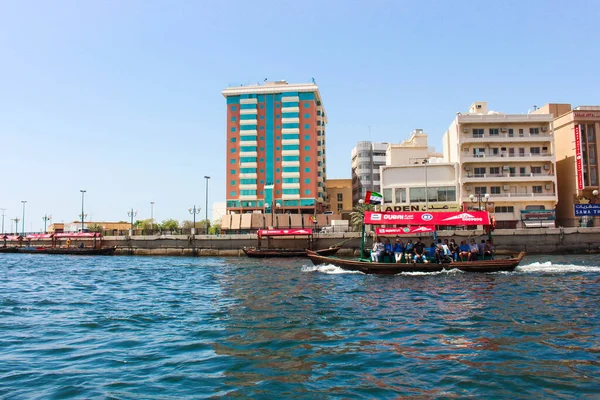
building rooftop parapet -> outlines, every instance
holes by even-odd
[[[552,114],[502,114],[498,113],[496,114],[462,114],[457,116],[458,123],[474,123],[478,122],[489,123],[494,123],[525,122],[552,122],[553,118]]]
[[[575,111],[600,111],[600,106],[578,106],[573,109]]]

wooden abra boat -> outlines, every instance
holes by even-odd
[[[0,253],[16,253],[18,252],[18,248],[16,247],[0,247]]]
[[[258,242],[257,247],[245,247],[242,249],[247,256],[256,258],[273,257],[306,257],[309,250],[313,251],[317,254],[324,256],[331,256],[337,253],[341,246],[331,246],[330,248],[318,250],[312,250],[314,245],[313,238],[313,233],[312,229],[307,228],[305,229],[265,229],[257,231],[257,236]],[[276,237],[281,237],[296,238],[296,236],[305,236],[307,239],[307,245],[308,249],[280,248],[271,246],[271,238]],[[267,247],[261,247],[261,240],[266,238],[267,242]]]
[[[73,255],[111,255],[116,251],[116,246],[111,247],[95,248],[47,248],[41,247],[33,248],[29,247],[17,248],[17,252],[21,253],[38,254],[50,254]]]
[[[323,256],[311,251],[307,251],[307,255],[315,265],[331,264],[346,270],[355,271],[359,271],[368,274],[396,274],[404,272],[438,272],[444,270],[458,269],[467,272],[490,272],[513,271],[524,257],[526,253],[522,251],[516,258],[511,258],[491,260],[473,261],[444,263],[440,264],[434,263],[378,263],[367,261],[342,259]]]
[[[269,257],[306,257],[309,250],[305,249],[297,249],[275,248],[270,249],[266,248],[245,247],[242,249],[248,257],[258,258]],[[326,249],[322,249],[314,251],[314,253],[323,256],[333,256],[342,247],[338,246],[333,246]]]

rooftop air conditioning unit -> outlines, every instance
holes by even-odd
[[[505,165],[501,168],[506,171],[507,170],[509,170],[509,166]]]
[[[550,184],[546,184],[545,187],[546,190],[548,190],[552,189],[552,185]]]
[[[467,127],[464,127],[463,130],[464,133],[469,133],[470,131],[471,130]]]
[[[548,129],[548,127],[546,126],[542,126],[541,129],[541,131],[546,132]]]
[[[501,132],[507,132],[508,130],[508,128],[504,127],[502,127],[501,130]]]
[[[504,185],[503,188],[504,191],[508,191],[509,190],[509,186],[508,185]]]
[[[472,191],[473,190],[473,186],[466,186],[466,190],[468,191]]]
[[[544,165],[544,170],[550,170],[550,166],[548,165]]]

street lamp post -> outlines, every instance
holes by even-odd
[[[80,190],[81,194],[82,203],[81,208],[81,232],[85,231],[84,230],[84,196],[86,192],[86,190]]]
[[[3,235],[5,233],[4,229],[4,225],[5,213],[6,209],[4,208],[0,208],[0,211],[2,212],[1,216],[2,218],[1,231]]]
[[[18,225],[19,221],[20,221],[22,220],[18,217],[16,217],[13,219],[10,220],[15,222],[15,235],[18,235]]]
[[[151,206],[151,228],[153,234],[154,217],[153,216],[154,205],[156,203],[153,201],[150,202]]]
[[[127,211],[128,216],[131,218],[129,236],[133,236],[133,220],[135,216],[137,216],[138,211],[131,208],[131,210]]]
[[[188,210],[193,216],[193,227],[191,233],[193,235],[197,234],[196,233],[195,222],[196,224],[196,215],[200,213],[201,209],[200,207],[196,208],[196,207],[194,204],[193,208],[189,208]]]
[[[44,233],[47,233],[47,222],[51,220],[52,219],[51,215],[47,215],[45,214],[42,218],[44,222]]]
[[[483,194],[478,192],[476,196],[472,194],[468,198],[474,203],[478,203],[478,210],[481,211],[482,209],[482,202],[484,205],[489,201],[490,195],[487,193]],[[487,207],[486,205],[486,209],[487,211]]]
[[[21,201],[23,205],[22,218],[21,223],[22,221],[22,230],[23,236],[25,233],[24,227],[25,221],[25,204],[28,202],[26,201]]]
[[[204,176],[206,185],[205,204],[205,211],[206,231],[207,236],[209,232],[208,213],[208,194],[209,182],[210,176]]]

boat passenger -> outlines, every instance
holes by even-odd
[[[406,262],[408,263],[412,261],[412,258],[414,254],[414,246],[411,239],[409,239],[405,247],[405,252]]]
[[[373,248],[371,252],[371,260],[374,262],[380,262],[381,259],[385,249],[383,244],[380,239],[379,236],[373,246]]]
[[[393,248],[392,244],[391,244],[389,239],[386,238],[385,240],[384,249],[384,254],[387,255],[388,255],[393,258],[394,251]]]
[[[461,243],[459,247],[459,254],[461,261],[468,261],[470,258],[470,251],[469,246],[464,239]]]
[[[427,247],[425,251],[427,258],[431,258],[434,259],[436,254],[437,246],[432,242],[430,247]]]
[[[424,251],[425,249],[425,244],[422,242],[420,236],[419,238],[418,236],[417,241],[414,245],[414,262],[424,262],[426,259]]]
[[[449,244],[449,248],[453,259],[454,261],[458,261],[458,257],[460,252],[459,246],[456,243],[454,239],[451,239]]]
[[[402,257],[404,253],[404,245],[401,239],[397,238],[396,238],[393,250],[394,252],[395,261],[396,263],[400,262]]]
[[[479,248],[478,247],[474,239],[471,239],[470,245],[469,246],[469,250],[470,254],[469,261],[474,261],[478,259]]]
[[[443,243],[441,239],[438,239],[437,250],[436,248],[435,257],[435,262],[440,264],[443,263],[447,263],[452,261],[451,257],[451,253],[448,245],[447,238]]]
[[[492,260],[494,257],[494,247],[491,241],[491,240],[488,239],[485,244],[484,249],[484,257],[487,256],[489,256]]]
[[[479,256],[483,259],[484,254],[485,240],[482,239],[480,244],[478,244]]]

